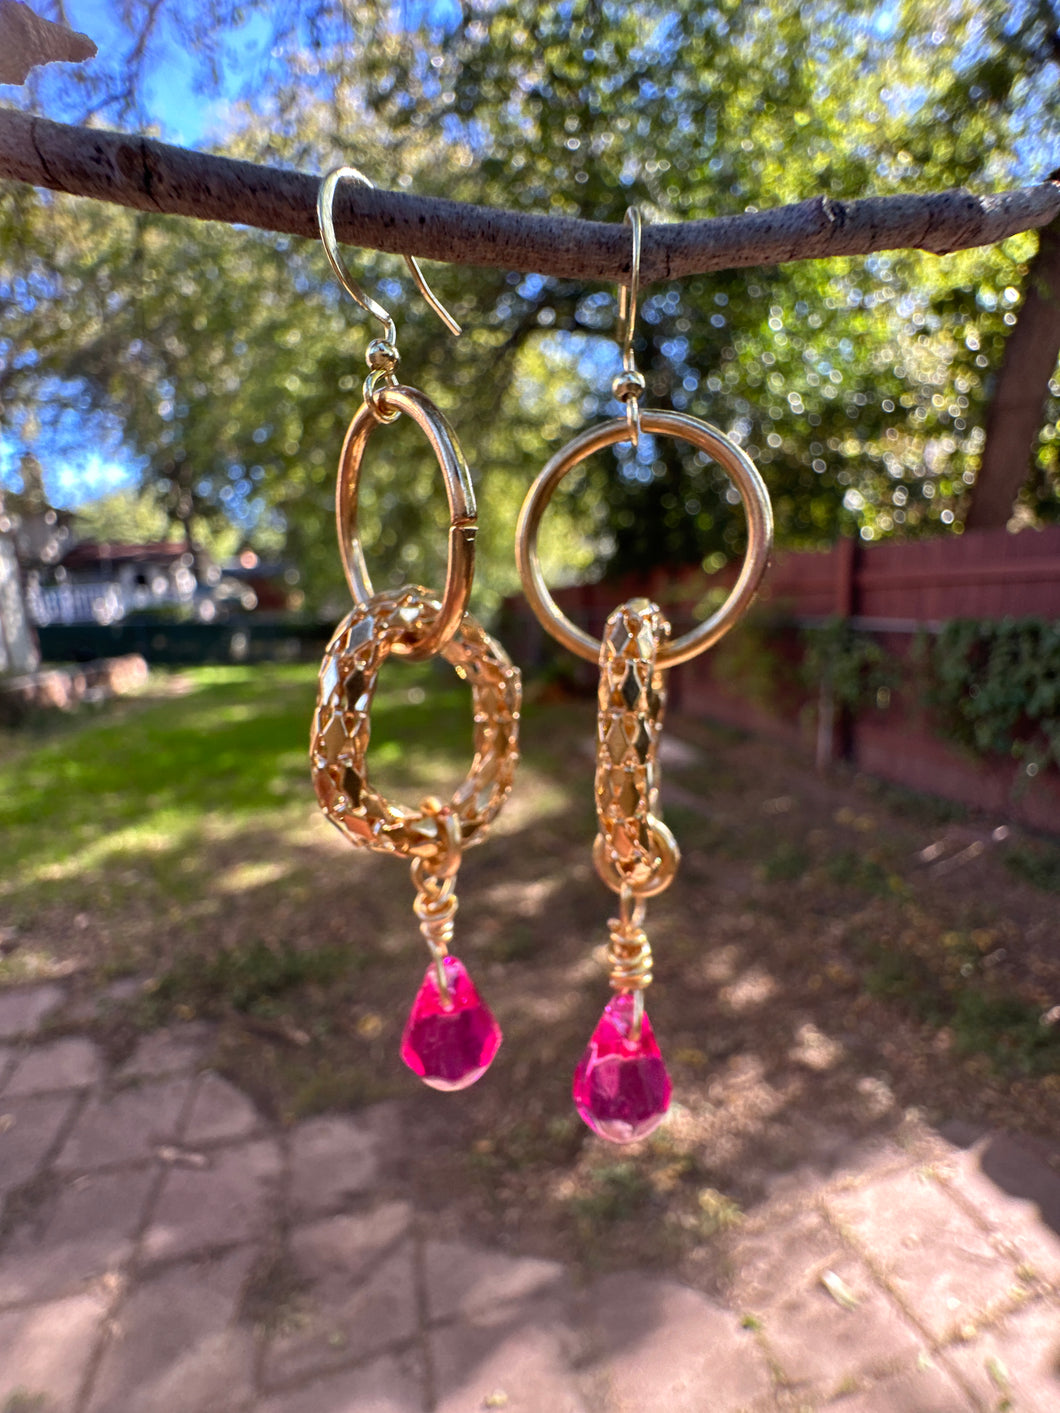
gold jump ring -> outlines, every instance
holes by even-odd
[[[655,866],[650,870],[642,870],[635,878],[631,878],[618,863],[604,835],[598,833],[594,840],[592,855],[594,866],[600,879],[616,893],[620,893],[624,884],[631,883],[637,897],[644,899],[656,896],[666,890],[673,881],[680,861],[680,850],[672,831],[659,819],[649,814],[648,823],[656,858]]]
[[[684,440],[711,456],[731,478],[743,502],[747,520],[747,549],[738,579],[725,603],[699,626],[658,650],[657,666],[668,668],[687,661],[718,641],[735,624],[751,602],[767,566],[772,546],[773,524],[769,493],[754,463],[733,441],[709,424],[682,413],[647,409],[639,414],[643,431]],[[551,635],[576,655],[597,663],[601,644],[565,617],[545,585],[537,550],[538,533],[545,509],[563,477],[593,453],[630,437],[625,416],[607,421],[576,436],[551,458],[533,483],[521,509],[516,535],[516,559],[525,594],[538,620]]]

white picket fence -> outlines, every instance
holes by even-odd
[[[30,585],[25,593],[29,616],[36,625],[91,623],[107,624],[119,621],[134,610],[186,603],[189,597],[174,590],[159,594],[140,586],[131,589],[115,581],[96,584],[42,586]]]

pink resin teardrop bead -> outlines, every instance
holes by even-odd
[[[440,994],[435,964],[429,966],[408,1017],[401,1041],[401,1058],[428,1086],[445,1091],[466,1088],[478,1080],[492,1062],[502,1041],[502,1032],[493,1014],[480,998],[462,963],[456,957],[446,956],[442,962],[449,996],[447,1004]]]
[[[642,1018],[639,1040],[630,1038],[634,1004],[632,994],[620,993],[609,1002],[574,1073],[573,1100],[582,1119],[599,1137],[623,1144],[645,1137],[658,1126],[668,1109],[673,1088],[646,1012]]]

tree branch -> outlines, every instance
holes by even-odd
[[[1032,187],[980,197],[961,189],[925,195],[838,201],[823,196],[763,212],[645,228],[641,269],[642,282],[736,268],[914,247],[939,254],[1000,241],[1018,232],[1043,226],[1060,213],[1060,183],[1051,181]],[[317,177],[180,148],[146,138],[61,124],[0,108],[0,177],[143,210],[249,226],[299,236],[316,237]],[[630,232],[622,225],[520,213],[346,184],[337,195],[335,224],[340,239],[362,247],[450,262],[612,282],[629,278]]]
[[[56,62],[82,62],[95,56],[98,52],[95,43],[85,35],[72,30],[65,24],[58,24],[37,16],[18,0],[0,0],[0,83],[22,85],[33,67]]]

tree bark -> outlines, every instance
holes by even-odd
[[[0,0],[0,83],[16,85],[23,84],[32,68],[54,62],[82,62],[95,56],[98,50],[92,40],[66,26],[39,17],[19,0]]]
[[[1060,183],[1052,181],[1033,187],[979,197],[963,189],[930,194],[838,201],[824,196],[761,212],[645,228],[641,267],[642,283],[698,273],[914,247],[938,254],[997,242],[1021,231],[1045,225],[1060,213]],[[0,108],[0,177],[144,210],[245,225],[304,237],[316,237],[317,177],[179,148],[146,138],[60,124]],[[340,239],[363,248],[562,277],[613,282],[629,280],[631,235],[624,225],[526,214],[350,185],[339,189],[334,222]]]
[[[1017,321],[1005,343],[1005,349],[985,423],[986,442],[964,526],[968,529],[1002,528],[1010,518],[1018,494],[1028,478],[1050,380],[1054,376],[1060,354],[1060,219],[1041,230],[1039,249],[1028,268],[1026,296]]]

